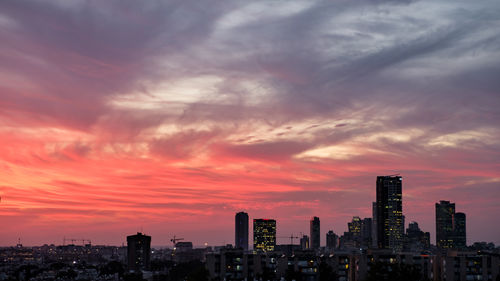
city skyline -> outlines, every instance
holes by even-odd
[[[198,245],[234,243],[234,214],[243,210],[255,218],[274,218],[278,224],[278,237],[310,233],[309,219],[317,215],[321,220],[321,245],[325,245],[325,233],[330,229],[341,235],[353,217],[372,218],[376,175],[403,175],[403,212],[407,224],[413,221],[435,241],[435,203],[444,200],[456,203],[466,216],[467,243],[485,241],[500,244],[500,225],[491,224],[500,212],[500,51],[498,47],[500,3],[494,0],[328,1],[291,0],[287,1],[199,1],[195,0],[101,1],[4,0],[0,2],[0,182],[0,246],[15,245],[20,237],[23,245],[60,244],[65,238],[88,239],[96,244],[119,245],[125,242],[124,234],[143,232],[153,237],[152,245],[169,245],[174,234]]]
[[[324,234],[326,235],[325,240],[321,239],[320,221],[319,217],[315,216],[309,220],[309,237],[304,232],[300,231],[301,238],[297,233],[291,233],[290,236],[279,236],[277,220],[268,218],[252,219],[254,227],[250,228],[249,220],[250,216],[245,211],[235,212],[234,221],[234,239],[233,243],[211,244],[206,242],[203,244],[193,244],[199,247],[231,245],[236,248],[241,248],[245,251],[251,249],[255,250],[255,245],[260,244],[264,245],[258,247],[267,248],[269,244],[273,246],[270,249],[277,245],[302,245],[302,238],[306,239],[307,246],[302,248],[316,250],[322,247],[328,248],[328,234],[336,235],[336,238],[341,238],[341,235],[337,235],[330,227]],[[467,241],[466,230],[465,214],[460,212],[455,212],[455,204],[448,201],[442,200],[435,203],[435,226],[436,232],[435,239],[437,248],[451,248],[462,249],[469,245]],[[401,237],[401,245],[397,247],[389,246],[389,242],[381,243],[377,236],[381,233],[387,235],[387,230],[376,231],[372,232],[372,228],[376,229],[379,227],[372,218],[366,218],[362,219],[358,216],[353,216],[351,222],[347,222],[347,231],[343,234],[356,235],[360,237],[348,236],[348,240],[355,239],[353,240],[361,239],[363,247],[383,249],[391,249],[397,252],[402,251],[403,237]],[[408,224],[408,230],[413,231],[413,236],[420,235],[420,230],[417,222],[411,219],[406,225],[403,214],[403,231],[399,234],[403,236],[407,235],[404,230]],[[399,192],[401,192],[401,185],[402,177],[399,175],[391,175],[389,176],[377,176],[377,188],[379,188],[379,179],[388,180],[397,180],[399,183]],[[82,245],[91,244],[91,240],[87,239],[76,239],[64,237],[61,245],[65,245],[67,241],[73,243],[81,241]],[[441,207],[437,206],[443,206],[450,207],[449,214],[449,221],[443,222]],[[439,242],[439,235],[444,239],[444,235],[450,239],[456,241],[447,246],[442,246]],[[174,243],[173,248],[177,247],[176,241],[186,240],[183,238],[178,238],[174,235],[170,241]],[[290,239],[290,243],[279,243],[278,239],[286,239]],[[316,236],[316,247],[310,244],[313,236]],[[437,230],[442,228],[447,234],[443,234]],[[253,247],[250,241],[250,233],[252,233]],[[127,244],[130,244],[129,238],[134,236],[127,236]],[[298,243],[293,243],[293,239],[299,239]],[[22,245],[19,237],[17,246]],[[271,228],[273,229],[271,234],[267,234]],[[142,229],[136,235],[142,235]],[[192,242],[188,240],[189,245],[193,246]],[[373,213],[373,217],[377,217],[377,213]],[[147,236],[150,242],[151,242],[151,236]],[[157,245],[156,246],[164,247],[167,245]],[[486,241],[472,241],[472,243]],[[427,242],[431,242],[430,236]],[[265,230],[263,234],[261,228]],[[386,228],[381,224],[382,228]],[[421,232],[423,236],[425,232]],[[268,237],[272,237],[269,241]],[[458,218],[457,222],[454,221]]]

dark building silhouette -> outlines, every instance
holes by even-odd
[[[450,248],[454,248],[454,225],[455,207],[455,203],[450,203],[450,201],[441,201],[435,204],[436,216],[436,243],[437,247],[445,249]]]
[[[376,184],[376,204],[377,242],[378,248],[387,249],[391,249],[396,252],[402,251],[404,238],[404,221],[402,209],[402,176],[378,176]]]
[[[313,249],[319,249],[320,247],[320,219],[317,217],[313,217],[310,221],[310,248]]]
[[[455,213],[454,220],[454,247],[457,248],[464,248],[467,246],[466,241],[466,216],[464,213],[458,212],[459,213]]]
[[[303,235],[302,239],[301,237],[300,240],[300,245],[302,250],[306,250],[310,248],[310,244],[309,237],[307,235]]]
[[[408,227],[406,231],[405,250],[410,251],[417,251],[426,250],[430,248],[430,232],[423,232],[419,227],[417,222],[411,222]]]
[[[326,235],[326,247],[331,250],[331,249],[335,249],[337,246],[337,244],[338,236],[331,230],[330,229]]]
[[[361,245],[365,248],[371,248],[372,246],[372,231],[373,223],[372,218],[364,218],[361,222]]]
[[[237,248],[241,248],[244,250],[248,250],[248,244],[249,228],[248,230],[249,222],[249,218],[247,213],[243,212],[240,212],[236,214],[235,219],[235,247]]]
[[[377,238],[377,204],[378,203],[374,202],[372,204],[372,247],[376,248],[378,247]]]
[[[138,232],[136,235],[127,236],[127,246],[128,268],[130,270],[138,271],[145,270],[149,270],[150,268],[151,241],[151,237]]]
[[[254,243],[254,251],[271,252],[275,250],[276,242],[276,221],[273,219],[253,219]]]

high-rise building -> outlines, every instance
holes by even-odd
[[[438,248],[446,249],[451,248],[466,248],[466,215],[463,213],[455,213],[455,203],[450,203],[452,202],[443,200],[435,204],[436,210],[436,244]]]
[[[335,249],[337,246],[337,244],[338,236],[331,230],[330,229],[326,235],[326,247],[331,250],[331,249]]]
[[[354,216],[351,222],[348,222],[348,230],[351,234],[353,239],[358,240],[360,240],[359,239],[361,235],[361,220],[359,216]]]
[[[276,244],[276,221],[273,219],[253,219],[254,243],[254,251],[272,252],[275,248]]]
[[[249,222],[249,218],[247,213],[243,212],[240,212],[236,214],[235,219],[235,247],[237,248],[241,248],[244,250],[248,250],[248,244],[249,228],[248,230]]]
[[[130,270],[138,271],[145,270],[149,270],[150,266],[151,241],[151,237],[138,232],[136,235],[127,236],[127,246],[128,268]]]
[[[393,251],[398,252],[402,251],[404,238],[404,225],[402,207],[402,176],[378,176],[376,184],[376,204],[377,242],[378,248],[392,249]]]
[[[438,248],[453,248],[454,232],[454,223],[455,207],[455,203],[450,203],[450,201],[441,201],[435,204],[436,216],[436,244]]]
[[[466,216],[464,213],[458,212],[459,213],[455,213],[454,220],[454,247],[457,248],[464,248],[467,246],[466,241]]]
[[[311,241],[310,245],[311,249],[315,249],[315,250],[320,248],[320,219],[317,217],[313,217],[310,221],[310,237]]]
[[[306,250],[310,248],[309,237],[307,235],[303,235],[302,239],[301,237],[300,240],[300,245],[302,250]]]

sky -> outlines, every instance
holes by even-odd
[[[500,244],[500,71],[500,1],[428,0],[417,1],[351,0],[163,1],[1,0],[0,11],[0,246],[15,245],[20,238],[23,245],[62,244],[64,238],[90,239],[93,244],[122,245],[128,235],[141,231],[152,236],[152,245],[170,245],[174,235],[197,244],[221,245],[234,242],[234,213],[248,211],[250,218],[276,218],[279,243],[290,243],[284,236],[308,234],[311,216],[320,216],[322,246],[328,229],[342,235],[353,216],[371,217],[377,175],[400,174],[403,178],[403,210],[407,223],[414,221],[435,240],[435,203],[442,199],[456,202],[456,210],[467,214],[467,242],[488,241]]]

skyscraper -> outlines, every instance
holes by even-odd
[[[454,225],[454,244],[455,248],[464,248],[467,246],[466,241],[466,216],[464,213],[458,212],[459,213],[455,213],[454,220],[455,218]]]
[[[450,201],[441,201],[435,204],[436,216],[436,244],[438,248],[454,248],[453,242],[454,234],[453,228],[455,211],[455,203],[450,203]]]
[[[138,232],[136,235],[127,236],[127,246],[128,268],[130,270],[140,271],[143,270],[149,270],[150,266],[151,241],[151,237]]]
[[[315,250],[320,248],[320,219],[317,217],[313,217],[310,221],[310,237],[311,241],[310,245],[311,249],[315,249]]]
[[[248,228],[249,222],[248,214],[244,212],[240,212],[236,214],[235,219],[235,247],[237,248],[241,248],[245,250],[248,250],[248,236],[249,232]]]
[[[254,243],[254,251],[260,251],[269,252],[274,251],[276,243],[276,221],[272,219],[253,219]]]
[[[402,209],[402,176],[378,176],[376,184],[376,206],[377,240],[378,248],[382,248],[391,249],[396,252],[401,251],[403,247],[404,235],[404,225]]]
[[[455,213],[455,203],[450,203],[450,201],[441,201],[435,204],[436,210],[436,243],[438,247],[443,249],[452,248],[462,248],[466,247],[466,215],[463,213]]]

